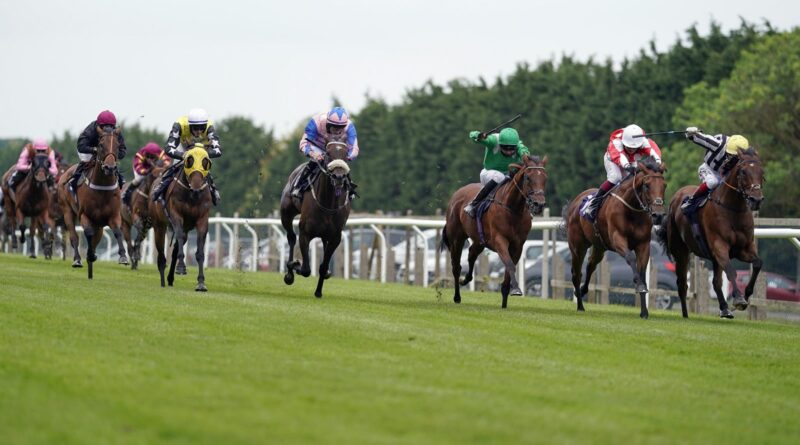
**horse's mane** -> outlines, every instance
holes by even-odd
[[[530,155],[529,154],[528,159],[537,164],[538,164],[542,161],[540,161],[540,156],[536,155]]]
[[[649,155],[640,159],[638,162],[643,164],[646,168],[658,172],[663,172],[663,165],[658,162],[652,155]]]

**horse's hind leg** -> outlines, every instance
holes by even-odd
[[[454,303],[460,303],[461,301],[460,289],[461,257],[464,243],[466,239],[463,234],[453,233],[449,246],[451,258],[451,266],[454,284]]]
[[[165,251],[165,242],[166,228],[162,226],[154,226],[154,239],[157,252],[157,266],[159,271],[161,287],[165,287],[165,280],[166,258],[164,251]]]
[[[167,278],[167,283],[169,286],[173,286],[175,274],[175,268],[178,256],[179,249],[179,243],[177,239],[173,239],[173,247],[169,271]]]
[[[577,246],[572,243],[569,245],[571,253],[571,267],[572,281],[574,289],[574,296],[577,301],[577,311],[584,311],[583,299],[585,295],[581,293],[581,265],[588,249],[581,241]]]
[[[116,240],[118,247],[118,256],[119,254],[118,264],[125,265],[129,264],[126,253],[125,244],[122,232],[119,226],[115,226],[117,227],[112,227],[112,232]]]
[[[468,271],[464,278],[460,284],[463,285],[467,285],[473,278],[474,265],[480,253],[484,250],[484,246],[478,243],[471,243],[468,254]]]
[[[65,224],[68,232],[71,246],[73,250],[73,260],[72,267],[75,268],[83,267],[79,250],[79,238],[76,231],[75,226],[74,215],[70,212],[65,212],[64,216],[65,220]]]
[[[592,276],[595,271],[597,266],[602,260],[604,255],[604,251],[593,246],[591,250],[591,254],[586,266],[586,272],[583,278],[583,284],[580,289],[580,294],[582,298],[588,294],[589,290],[589,286]]]
[[[322,291],[324,280],[330,277],[330,270],[329,272],[330,261],[334,251],[338,247],[341,237],[337,239],[331,240],[323,243],[324,247],[324,251],[323,260],[319,267],[319,277],[315,293],[316,298],[322,298]]]
[[[688,312],[686,298],[688,290],[688,281],[687,283],[689,260],[690,257],[689,252],[685,245],[677,249],[676,250],[679,250],[672,255],[675,260],[676,274],[676,283],[681,304],[682,314],[683,318],[688,318]]]
[[[309,255],[309,246],[311,239],[306,233],[301,230],[299,238],[299,244],[302,261],[300,268],[297,271],[297,273],[304,277],[310,276],[311,272],[310,260]]]
[[[196,229],[197,231],[197,248],[195,256],[199,271],[198,273],[196,291],[203,292],[207,291],[207,288],[205,284],[204,267],[205,251],[204,252],[208,229],[208,224],[207,219],[204,221],[198,221]]]
[[[286,272],[284,276],[284,282],[288,285],[292,285],[295,279],[294,274],[295,269],[299,267],[299,262],[294,261],[294,248],[297,241],[297,237],[293,229],[292,220],[294,216],[282,215],[281,217],[282,221],[282,225],[286,232],[288,248],[288,259],[286,263]]]

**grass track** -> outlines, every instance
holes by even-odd
[[[293,287],[285,286],[278,274],[207,270],[208,294],[193,292],[196,269],[177,279],[175,289],[161,289],[153,267],[134,272],[112,263],[96,263],[94,281],[86,280],[86,269],[74,270],[65,262],[0,255],[0,443],[41,443],[210,443],[656,443],[797,443],[800,432],[800,329],[796,325],[698,317],[685,321],[672,312],[652,311],[650,320],[641,321],[635,308],[589,305],[585,314],[577,314],[571,302],[510,298],[508,310],[499,310],[500,294],[465,292],[462,305],[452,304],[450,289],[437,298],[435,290],[334,279],[327,281],[323,300],[312,297],[316,279],[299,278]]]

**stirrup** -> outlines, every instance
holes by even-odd
[[[463,209],[465,213],[471,217],[475,218],[476,207],[471,203],[466,206]]]

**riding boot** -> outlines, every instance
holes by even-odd
[[[26,176],[27,172],[23,171],[16,170],[13,175],[12,174],[8,181],[8,188],[15,191],[16,187],[21,180]]]
[[[478,193],[472,201],[468,205],[464,207],[464,211],[471,217],[475,218],[475,211],[480,203],[495,187],[498,183],[493,180],[489,180]]]
[[[291,195],[296,198],[301,199],[302,197],[302,193],[305,191],[307,183],[316,165],[316,163],[310,161],[306,163],[304,168],[295,182]]]
[[[696,212],[701,201],[704,196],[708,193],[709,189],[706,183],[704,181],[696,190],[693,195],[688,198],[682,203],[681,208],[682,212],[687,216],[692,214]]]
[[[347,176],[347,180],[349,185],[349,198],[351,201],[356,197],[360,197],[360,196],[356,191],[356,187],[357,189],[358,185],[352,181],[350,174],[348,172]]]
[[[614,184],[607,180],[600,186],[598,190],[586,205],[581,213],[582,217],[590,222],[594,222],[597,216],[597,214],[608,193],[614,186]]]
[[[76,168],[72,176],[68,182],[68,189],[72,195],[74,199],[77,199],[77,193],[78,183],[81,177],[88,166],[88,162],[80,162]]]
[[[208,178],[208,180],[209,186],[211,190],[212,204],[216,207],[221,200],[221,197],[219,192],[214,182],[214,181],[213,177],[209,174],[207,178]]]
[[[117,172],[118,182],[118,186],[121,190],[122,189],[125,183],[125,180],[121,171],[118,170]]]
[[[136,183],[134,180],[128,188],[123,194],[122,199],[122,201],[125,205],[130,206],[131,204],[130,202],[133,191],[137,188],[139,184]]]
[[[182,163],[178,162],[169,167],[162,175],[161,181],[158,186],[153,192],[152,197],[153,202],[160,202],[165,205],[164,197],[163,195],[169,186],[172,181],[174,176],[178,169],[182,167]]]

